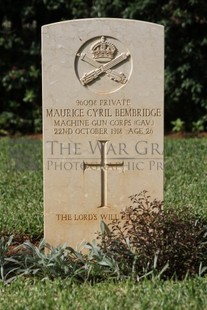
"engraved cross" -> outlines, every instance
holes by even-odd
[[[83,162],[83,168],[84,172],[88,167],[100,167],[101,171],[101,203],[100,207],[108,207],[107,204],[107,171],[109,167],[122,167],[124,166],[124,162],[118,163],[107,163],[106,145],[107,145],[108,140],[98,140],[101,146],[100,150],[101,156],[101,161],[99,164],[93,163],[87,163]]]

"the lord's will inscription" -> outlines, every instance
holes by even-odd
[[[153,128],[156,124],[156,119],[160,119],[162,116],[162,112],[160,108],[132,108],[130,99],[119,99],[109,100],[103,99],[95,100],[89,99],[91,100],[77,100],[75,103],[78,108],[66,109],[46,109],[46,118],[53,118],[54,134],[57,135],[69,135],[73,134],[82,135],[92,134],[99,135],[105,135],[109,134],[112,135],[123,134],[146,135],[153,134]],[[117,107],[121,105],[125,107]],[[104,106],[111,106],[108,108]]]
[[[93,214],[88,213],[82,214],[63,214],[59,213],[55,215],[58,221],[95,221],[108,220],[112,221],[117,220],[124,220],[128,219],[124,216],[120,214],[99,214],[91,213]]]

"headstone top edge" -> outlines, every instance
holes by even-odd
[[[104,18],[87,18],[79,19],[67,20],[59,22],[52,23],[43,25],[41,28],[43,30],[44,28],[53,27],[58,25],[69,24],[76,24],[86,22],[97,22],[101,21],[103,22],[105,21],[120,22],[134,23],[139,24],[137,23],[147,24],[152,26],[156,26],[158,28],[164,29],[164,26],[160,24],[150,22],[146,21],[132,19],[116,18],[108,18],[102,17]]]

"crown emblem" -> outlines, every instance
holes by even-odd
[[[108,62],[114,58],[117,52],[117,49],[114,44],[109,41],[103,36],[102,36],[100,40],[94,44],[91,48],[91,52],[93,56],[93,60],[94,59],[98,62]]]

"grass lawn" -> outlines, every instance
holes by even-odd
[[[158,279],[144,280],[136,284],[131,281],[116,283],[105,282],[92,285],[88,283],[80,285],[71,284],[69,280],[56,279],[53,281],[46,279],[41,280],[36,278],[20,278],[6,286],[0,282],[0,309],[105,309],[151,309],[207,309],[207,278],[201,278],[187,279],[183,281],[162,281]],[[43,235],[43,207],[42,176],[41,141],[27,138],[12,139],[2,138],[0,142],[0,207],[1,213],[0,224],[1,236],[13,234],[17,237],[27,236],[32,239],[40,239]],[[165,208],[174,208],[180,212],[186,207],[191,208],[193,213],[199,218],[207,221],[207,192],[206,188],[207,180],[207,138],[172,139],[166,138],[165,143]]]
[[[110,310],[115,309],[120,310],[139,309],[148,310],[155,309],[159,310],[161,309],[172,310],[176,309],[189,310],[196,310],[207,309],[207,279],[196,278],[193,280],[187,280],[180,282],[165,281],[165,282],[157,280],[153,281],[145,280],[136,285],[131,281],[115,284],[109,282],[99,283],[93,286],[89,284],[75,285],[71,285],[68,280],[59,280],[51,281],[47,280],[43,281],[32,279],[18,279],[10,285],[6,287],[0,284],[0,309],[19,309],[40,310],[44,309],[53,310],[83,310]]]
[[[165,139],[165,180],[164,199],[166,208],[170,207],[183,210],[181,209],[187,206],[191,208],[196,215],[202,218],[207,218],[207,192],[206,188],[207,180],[207,139],[190,138],[188,139]]]

